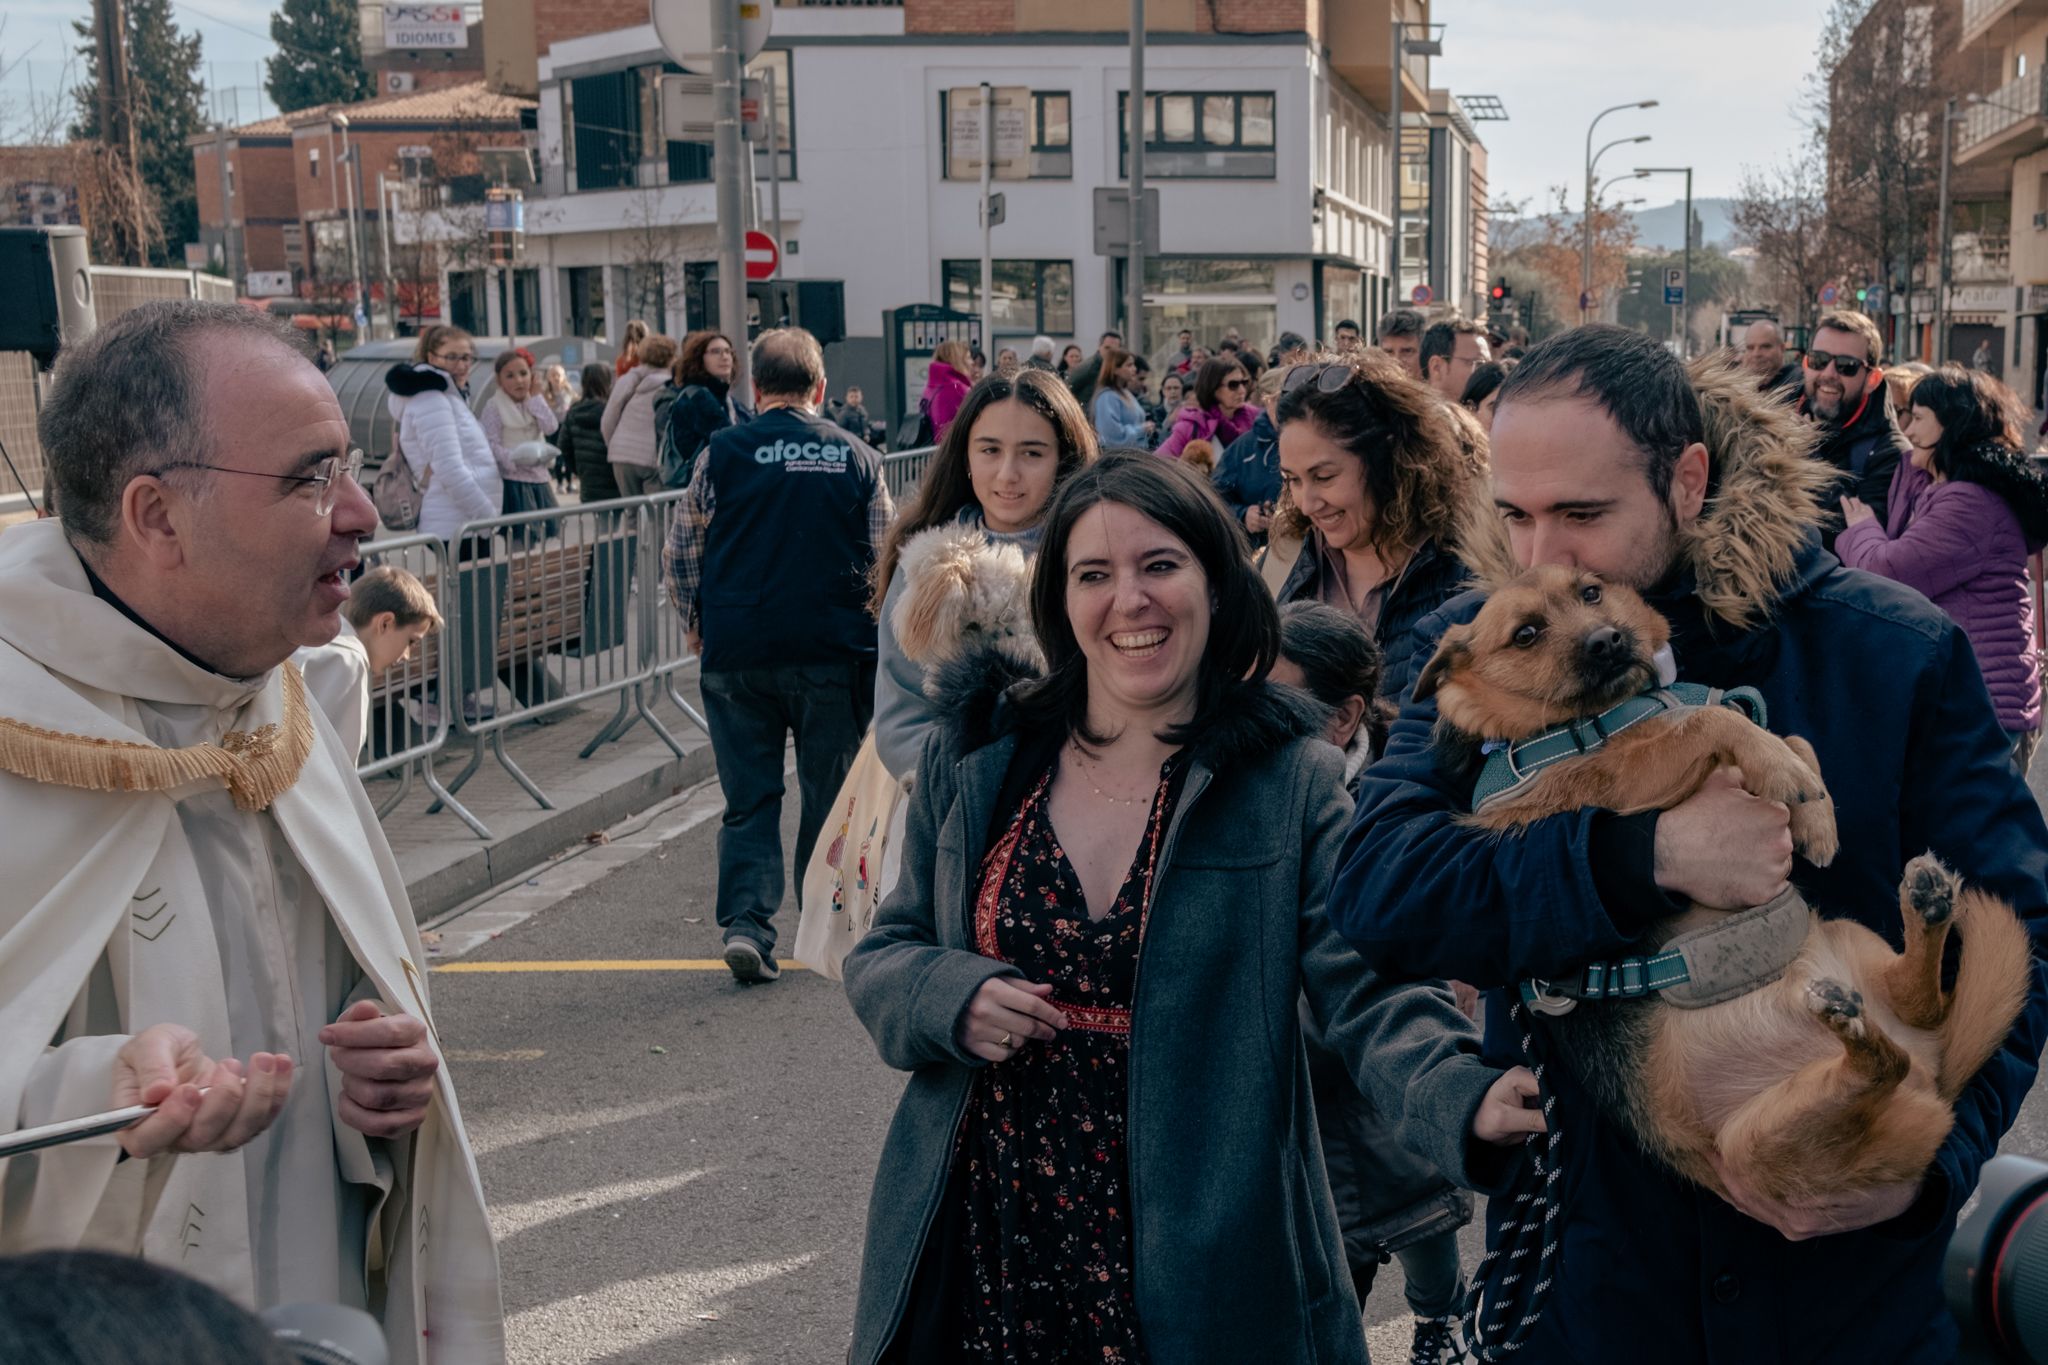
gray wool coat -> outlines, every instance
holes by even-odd
[[[1334,1047],[1408,1143],[1459,1184],[1501,1189],[1517,1156],[1471,1143],[1468,1129],[1485,1090],[1500,1074],[1479,1059],[1477,1035],[1439,984],[1395,984],[1369,970],[1329,925],[1323,898],[1351,813],[1339,751],[1320,741],[1313,703],[1262,682],[1192,746],[1186,787],[1163,842],[1151,916],[1141,949],[1130,1046],[1128,1144],[1137,1321],[1150,1360],[1181,1365],[1365,1364],[1368,1355],[1317,1138],[1297,1007],[1303,994]],[[1049,759],[1054,738],[1019,731],[1008,704],[968,701],[945,708],[952,723],[928,742],[911,802],[900,883],[843,969],[851,1003],[889,1065],[912,1073],[881,1154],[869,1214],[850,1362],[874,1365],[889,1347],[909,1304],[927,1237],[947,1188],[959,1124],[983,1063],[956,1042],[956,1022],[984,980],[1016,971],[973,950],[972,897],[1012,771]]]

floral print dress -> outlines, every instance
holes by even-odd
[[[1145,831],[1108,914],[1091,921],[1081,886],[1047,814],[1053,769],[1048,767],[984,862],[976,903],[975,928],[978,951],[1016,966],[1029,981],[1053,985],[1051,1000],[1068,1018],[1068,1027],[1052,1040],[1032,1042],[978,1074],[962,1126],[950,1191],[966,1205],[955,1225],[965,1233],[950,1308],[961,1359],[990,1362],[1137,1365],[1145,1360],[1135,1313],[1126,1142],[1127,1077],[1133,989],[1160,845],[1183,785],[1184,764],[1167,762]]]

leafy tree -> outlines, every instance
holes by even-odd
[[[172,21],[170,0],[127,0],[125,8],[130,101],[138,148],[138,171],[162,229],[150,252],[154,265],[183,265],[183,244],[199,239],[193,155],[187,140],[205,130],[201,81],[201,37],[182,33]],[[74,30],[84,42],[80,50],[85,68],[86,82],[72,91],[79,115],[71,136],[96,141],[102,136],[97,102],[101,73],[90,19],[74,21]]]
[[[1634,256],[1630,268],[1640,274],[1640,287],[1619,297],[1618,323],[1660,338],[1670,335],[1672,309],[1663,303],[1666,271],[1685,267],[1684,252],[1660,252]],[[1738,301],[1748,281],[1745,267],[1718,249],[1694,247],[1686,308],[1688,325],[1696,326],[1704,319],[1717,318],[1724,306]]]
[[[363,67],[357,6],[354,0],[285,0],[270,19],[270,33],[279,50],[267,60],[266,89],[281,112],[287,113],[327,103],[348,103],[370,98],[377,92],[373,76]]]

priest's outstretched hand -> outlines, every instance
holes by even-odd
[[[357,1001],[318,1035],[344,1079],[338,1111],[342,1120],[366,1136],[388,1138],[408,1134],[424,1123],[433,1094],[438,1058],[428,1043],[426,1023],[406,1013],[385,1014],[377,1001]]]
[[[247,1064],[231,1059],[216,1061],[206,1056],[195,1032],[182,1026],[158,1023],[132,1036],[115,1056],[113,1103],[118,1109],[140,1104],[157,1106],[156,1113],[117,1134],[121,1146],[130,1158],[143,1159],[169,1153],[229,1152],[240,1148],[267,1129],[280,1113],[289,1091],[294,1065],[289,1056],[256,1052]]]

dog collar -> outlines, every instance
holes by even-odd
[[[1761,694],[1749,686],[1726,691],[1688,683],[1673,683],[1633,696],[1597,715],[1575,720],[1518,742],[1490,745],[1471,801],[1475,812],[1502,798],[1548,768],[1573,757],[1596,751],[1613,737],[1638,724],[1664,714],[1717,705],[1728,706],[1744,713],[1756,725],[1767,728],[1767,710]]]
[[[1779,978],[1800,952],[1809,931],[1810,909],[1797,890],[1789,887],[1771,902],[1726,917],[1707,927],[1674,938],[1657,953],[1593,963],[1561,979],[1524,981],[1520,988],[1522,1000],[1537,1012],[1553,1016],[1569,1013],[1581,1001],[1636,999],[1656,991],[1666,1003],[1688,1010],[1731,1000]]]

